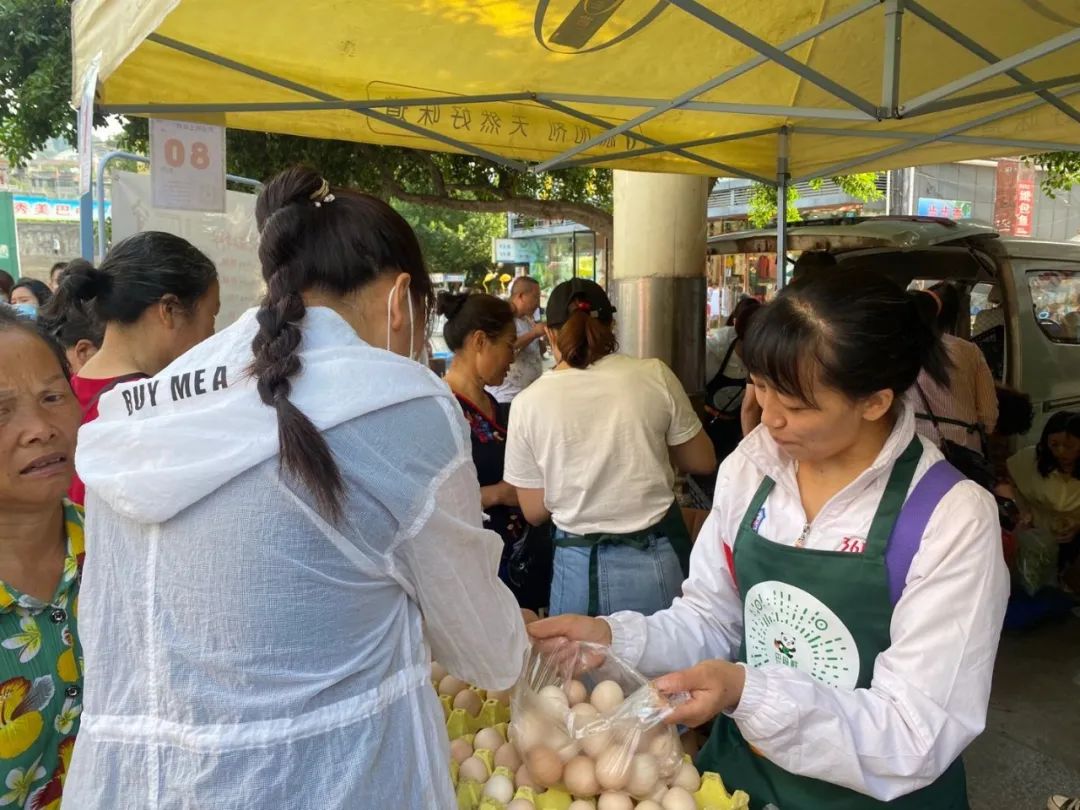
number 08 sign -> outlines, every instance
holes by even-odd
[[[156,208],[217,212],[225,211],[225,129],[217,126],[160,119],[152,119],[150,130],[152,202]]]

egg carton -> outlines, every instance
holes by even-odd
[[[475,781],[465,781],[458,785],[456,794],[458,810],[507,810],[514,800],[522,799],[532,803],[534,810],[569,810],[575,799],[569,792],[556,788],[538,791],[528,787],[517,788],[511,803],[503,803],[484,794],[484,785]],[[692,795],[697,810],[749,810],[749,797],[743,790],[729,794],[719,775],[712,772],[702,774],[701,788]],[[507,769],[495,769],[496,773],[501,771],[508,776]],[[596,801],[589,799],[592,804],[596,807]]]

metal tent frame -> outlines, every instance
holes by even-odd
[[[312,99],[282,102],[102,105],[102,112],[129,115],[199,115],[222,113],[346,110],[517,171],[539,172],[611,162],[664,152],[692,161],[710,172],[753,180],[776,187],[780,240],[785,229],[789,184],[831,176],[940,141],[1000,147],[1003,155],[1076,149],[1075,143],[971,135],[967,132],[1047,104],[1080,124],[1080,111],[1066,101],[1080,92],[1080,72],[1036,81],[1020,70],[1025,65],[1080,42],[1080,25],[1003,59],[924,7],[919,0],[862,0],[784,42],[772,45],[698,0],[667,0],[668,4],[755,52],[754,57],[669,99],[573,94],[537,91],[480,95],[452,95],[418,98],[345,99],[157,33],[149,33],[148,41]],[[410,106],[464,106],[496,102],[532,103],[599,128],[600,132],[541,162],[528,164],[380,111]],[[881,96],[875,103],[790,55],[790,50],[873,12],[881,15],[882,38]],[[908,13],[987,64],[981,68],[907,100],[901,95],[902,22]],[[703,95],[765,64],[777,64],[842,103],[836,108],[728,103],[698,100]],[[794,123],[668,144],[635,131],[646,123],[675,110],[821,121],[823,125]],[[790,140],[793,135],[827,138],[878,138],[897,142],[871,154],[847,160],[793,178],[789,171]],[[696,147],[775,136],[777,161],[775,177],[765,177],[695,152]],[[857,128],[858,124],[915,118],[947,110],[976,109],[977,105],[1030,95],[1034,97],[1009,107],[956,124],[938,133]],[[615,123],[580,109],[578,105],[638,108],[644,110],[625,122]],[[598,156],[584,155],[588,150],[619,135],[625,136],[628,148]],[[997,76],[1009,78],[1015,86],[959,95]]]

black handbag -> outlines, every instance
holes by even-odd
[[[933,411],[921,386],[915,385],[926,409],[927,414],[916,414],[916,418],[929,419],[936,429],[941,440],[939,447],[946,460],[967,477],[992,493],[997,483],[997,476],[993,464],[988,457],[987,439],[984,427],[980,424],[970,424],[959,420],[937,416]],[[982,453],[946,438],[941,428],[944,423],[964,428],[967,432],[977,434],[982,448]]]

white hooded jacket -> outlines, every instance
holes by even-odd
[[[466,427],[450,391],[431,372],[404,358],[370,347],[332,310],[315,308],[302,321],[302,372],[294,378],[291,399],[323,431],[346,481],[344,519],[333,527],[321,518],[308,491],[279,470],[276,413],[262,403],[248,372],[256,326],[253,310],[152,378],[121,386],[102,397],[99,418],[81,429],[76,466],[87,487],[87,550],[78,619],[86,666],[83,722],[65,787],[64,805],[85,810],[270,807],[289,808],[453,808],[443,712],[429,681],[432,655],[457,676],[485,688],[507,689],[520,673],[526,642],[517,602],[496,576],[502,541],[482,527],[480,496]]]
[[[776,664],[747,669],[743,696],[732,716],[747,742],[776,764],[793,773],[823,780],[887,801],[912,792],[936,780],[984,728],[994,663],[1010,586],[993,498],[970,480],[957,484],[941,501],[928,524],[890,621],[891,646],[876,658],[870,689],[839,689],[814,679],[809,673]],[[757,520],[757,531],[769,541],[791,546],[803,534],[807,549],[860,553],[893,465],[915,436],[914,414],[907,406],[874,464],[828,502],[807,529],[793,462],[761,426],[720,466],[713,507],[693,548],[689,577],[671,608],[648,617],[628,612],[611,615],[614,651],[649,677],[683,669],[709,659],[733,660],[740,652],[745,611],[731,572],[730,560],[738,528],[764,476],[777,482]],[[923,438],[924,449],[911,489],[943,455]]]

